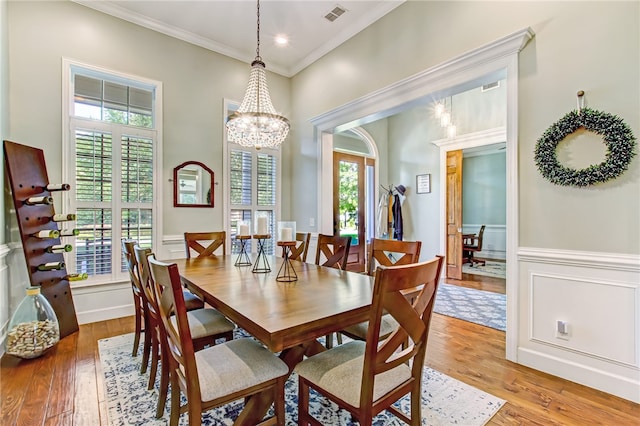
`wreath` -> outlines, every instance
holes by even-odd
[[[547,129],[537,142],[535,150],[535,162],[541,174],[548,180],[555,184],[567,186],[582,187],[604,182],[617,177],[627,170],[633,156],[635,156],[636,140],[629,126],[620,117],[591,109],[585,108],[580,110],[570,112]],[[589,131],[602,136],[607,149],[605,159],[602,163],[579,170],[575,170],[564,166],[557,160],[556,149],[559,143],[581,127]]]

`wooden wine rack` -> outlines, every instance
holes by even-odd
[[[46,189],[49,184],[43,150],[4,140],[4,153],[6,168],[14,204],[31,285],[40,287],[43,295],[50,303],[58,318],[61,338],[78,331],[78,324],[70,286],[66,278],[67,274],[66,267],[58,270],[42,271],[37,270],[38,265],[50,262],[64,262],[63,253],[49,253],[45,251],[49,246],[60,244],[60,238],[41,239],[31,236],[42,230],[58,230],[58,224],[50,219],[54,214],[54,206],[45,204],[37,205],[28,205],[23,202],[33,196],[51,196],[51,192]]]

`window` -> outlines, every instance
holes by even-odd
[[[157,221],[157,206],[161,205],[155,184],[160,164],[158,133],[156,118],[160,87],[160,83],[144,81],[67,62],[64,67],[69,76],[68,103],[67,142],[63,156],[65,181],[72,183],[66,205],[77,214],[75,248],[66,258],[68,272],[88,273],[91,283],[112,282],[128,278],[120,244],[121,239],[135,239],[141,246],[152,247],[158,246],[153,229]]]
[[[276,225],[279,214],[278,206],[280,198],[279,189],[280,172],[279,174],[280,151],[263,148],[259,150],[246,148],[234,143],[227,143],[228,176],[227,176],[229,192],[228,199],[227,234],[231,237],[231,253],[239,253],[240,242],[235,240],[239,221],[249,221],[251,225],[251,233],[255,234],[257,218],[262,216],[267,218],[269,233],[274,237],[276,230]],[[265,253],[270,254],[275,254],[275,238],[272,238],[265,243]],[[256,252],[258,245],[251,240],[247,241],[247,249]],[[227,107],[227,114],[234,112]]]

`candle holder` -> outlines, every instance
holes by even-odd
[[[277,242],[296,242],[296,221],[279,221],[277,224]]]
[[[271,271],[264,249],[264,244],[265,240],[271,238],[271,234],[257,234],[252,237],[257,240],[258,244],[258,252],[256,260],[253,267],[252,272],[257,273],[266,273]]]
[[[249,239],[251,239],[251,235],[236,235],[236,240],[238,240],[240,244],[240,252],[238,256],[234,265],[237,266],[247,266],[251,265],[251,261],[247,253],[246,248],[246,244]]]
[[[284,260],[277,274],[276,281],[283,282],[290,282],[297,281],[297,275],[291,263],[290,258],[290,252],[292,247],[295,247],[296,243],[295,241],[281,241],[276,244],[283,248],[283,254]]]

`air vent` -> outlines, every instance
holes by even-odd
[[[324,14],[324,18],[331,22],[333,22],[346,12],[346,9],[339,5],[336,5],[332,10],[325,15]]]
[[[500,87],[500,81],[495,81],[497,82],[490,83],[482,86],[481,91],[484,92]]]

